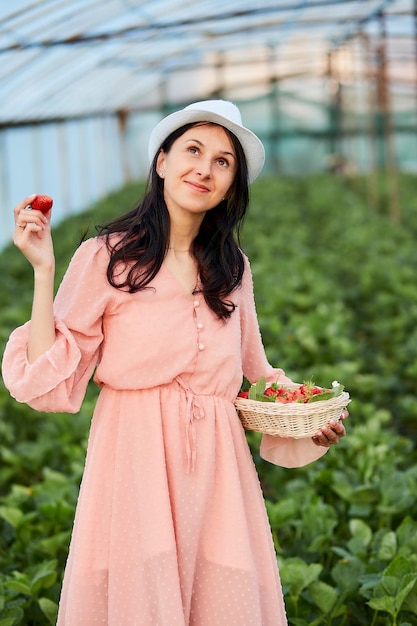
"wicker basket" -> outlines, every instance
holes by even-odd
[[[300,403],[294,402],[285,404],[278,402],[262,402],[239,397],[236,398],[235,405],[244,428],[262,433],[280,437],[303,438],[313,436],[317,430],[333,419],[338,419],[350,400],[349,394],[344,391],[338,396],[327,400],[322,400],[310,403]],[[300,385],[281,385],[289,389],[294,389]]]

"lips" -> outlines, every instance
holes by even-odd
[[[208,192],[210,191],[209,188],[204,185],[202,185],[198,183],[190,181],[185,181],[188,186],[194,190],[198,192]]]

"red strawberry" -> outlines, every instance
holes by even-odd
[[[312,394],[315,395],[317,395],[330,390],[322,388],[321,388],[317,386],[314,386],[312,390]]]
[[[31,203],[31,205],[32,209],[41,211],[43,213],[47,213],[52,207],[53,203],[53,199],[50,197],[46,195],[37,195]]]
[[[276,401],[280,403],[286,404],[291,402],[291,400],[284,396],[277,396],[277,397]]]

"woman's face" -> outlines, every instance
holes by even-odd
[[[192,127],[175,140],[168,152],[161,151],[157,160],[157,174],[164,179],[164,198],[169,212],[172,217],[179,212],[187,212],[200,216],[216,206],[227,196],[235,178],[237,170],[237,157],[233,146],[224,128],[220,126],[206,123],[202,123]]]

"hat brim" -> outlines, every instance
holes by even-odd
[[[180,127],[190,123],[203,122],[210,122],[221,125],[226,128],[234,134],[240,142],[246,158],[248,171],[248,184],[252,183],[257,177],[262,170],[265,160],[265,152],[263,144],[260,140],[253,132],[246,128],[237,124],[222,116],[211,111],[194,109],[183,109],[169,115],[159,122],[154,128],[150,136],[148,148],[149,158],[151,163],[159,150],[162,144],[169,135]]]

